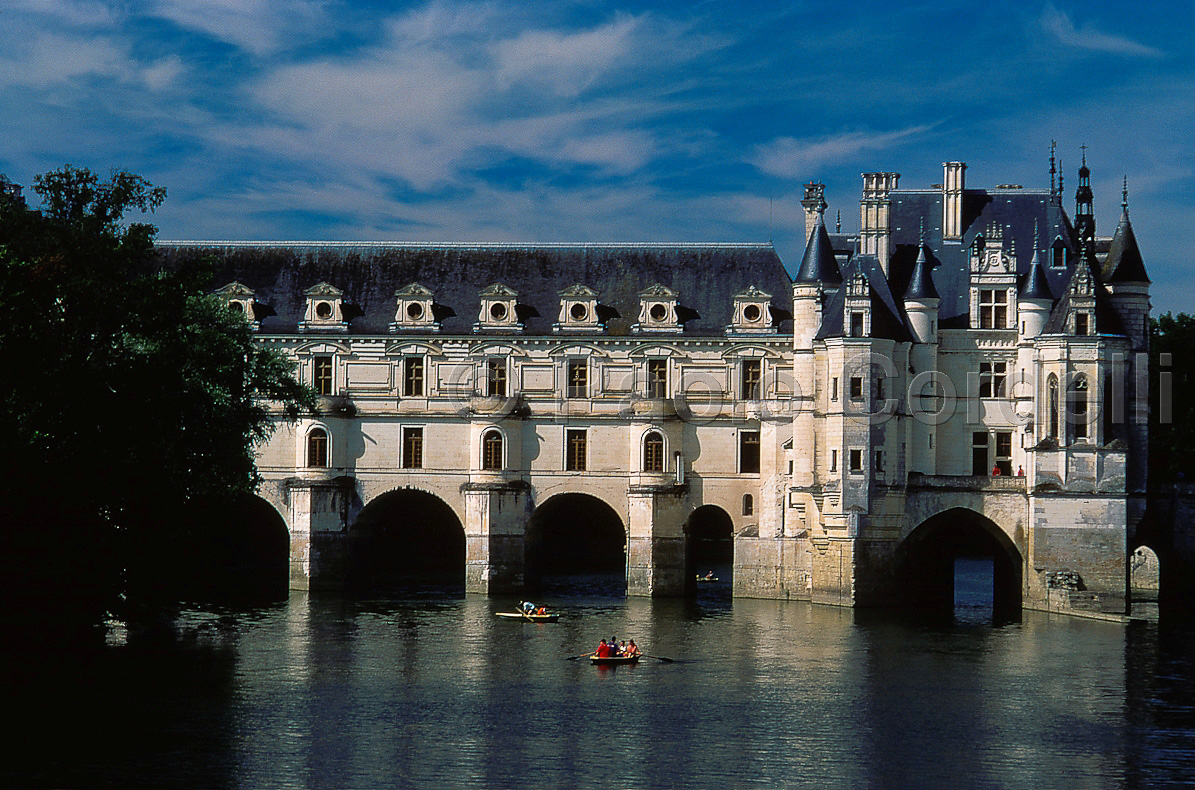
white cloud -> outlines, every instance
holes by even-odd
[[[543,86],[559,96],[576,97],[609,72],[631,68],[642,60],[635,53],[637,40],[640,27],[640,19],[619,15],[611,23],[592,29],[569,33],[543,30],[527,31],[513,38],[498,42],[495,48],[495,77],[499,88],[504,90],[520,84]]]
[[[1062,44],[1080,49],[1123,55],[1149,57],[1159,57],[1164,54],[1161,50],[1132,40],[1126,37],[1099,32],[1088,22],[1078,29],[1068,14],[1059,10],[1052,5],[1048,5],[1039,20],[1042,27]]]
[[[827,167],[857,158],[867,151],[880,151],[915,140],[934,127],[931,123],[883,133],[854,132],[818,140],[801,140],[790,137],[782,137],[758,146],[749,161],[766,173],[780,177],[797,179],[814,177],[819,168]]]
[[[329,31],[324,0],[289,0],[282,4],[274,0],[155,0],[150,13],[169,20],[182,28],[203,33],[257,55],[267,55],[292,45],[296,39],[317,37]]]

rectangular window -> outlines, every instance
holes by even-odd
[[[423,357],[409,356],[404,359],[404,376],[403,395],[407,397],[418,397],[424,395],[424,361]]]
[[[877,401],[881,401],[885,399],[884,390],[884,379],[878,376],[875,380],[875,396]]]
[[[1006,397],[1006,382],[1007,362],[980,362],[980,386],[979,397],[984,398]]]
[[[832,449],[830,456],[830,472],[836,472],[838,468],[838,449]]]
[[[761,389],[762,379],[762,362],[758,360],[743,360],[741,368],[741,398],[745,400],[756,400],[762,397]]]
[[[849,457],[850,471],[856,473],[863,471],[862,449],[851,449],[849,452]]]
[[[587,435],[585,430],[566,430],[565,467],[566,471],[585,471],[587,467]]]
[[[884,469],[883,460],[883,450],[876,450],[874,456],[875,465],[873,470],[878,473],[883,473]]]
[[[747,474],[760,473],[760,433],[756,431],[740,431],[740,473]]]
[[[493,358],[486,361],[486,396],[503,398],[507,396],[507,364],[505,359]]]
[[[995,463],[994,468],[999,468],[1002,475],[1008,476],[1012,474],[1011,460],[1012,448],[1012,432],[995,432]]]
[[[333,394],[333,358],[330,356],[314,356],[313,375],[313,386],[317,394],[326,396]]]
[[[660,399],[668,397],[667,359],[649,359],[647,363],[647,398]]]
[[[985,432],[974,432],[972,445],[973,451],[972,475],[986,475],[989,473],[988,458],[988,434]]]
[[[1077,313],[1075,316],[1075,334],[1078,336],[1085,336],[1089,334],[1089,324],[1088,315],[1085,313]]]
[[[839,381],[838,377],[833,377],[831,381],[831,401],[837,401],[839,396],[838,389],[839,385]]]
[[[1007,328],[1008,316],[1008,291],[1000,289],[979,289],[980,328],[991,329],[1002,329]]]
[[[850,336],[854,338],[860,338],[864,336],[864,314],[861,312],[852,312],[850,315]]]
[[[423,428],[402,428],[403,448],[402,467],[409,469],[423,468]]]
[[[850,382],[850,398],[854,400],[859,400],[863,398],[863,379],[860,377],[851,377]]]
[[[571,399],[582,399],[588,397],[588,369],[586,360],[569,360],[567,368],[567,397]]]

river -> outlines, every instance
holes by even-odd
[[[997,625],[961,605],[954,617],[936,620],[777,601],[730,599],[723,591],[703,589],[697,601],[632,599],[594,594],[548,595],[564,616],[555,624],[500,620],[493,613],[514,608],[516,600],[431,594],[367,599],[297,593],[270,606],[185,606],[154,631],[126,634],[116,627],[104,647],[41,657],[8,682],[9,750],[0,777],[6,787],[301,788],[730,788],[763,787],[874,788],[1117,788],[1182,786],[1195,778],[1195,627],[1165,622],[1112,623],[1025,612],[1020,622]],[[651,656],[637,665],[603,669],[576,657],[610,636],[635,639]],[[19,639],[7,639],[9,657],[27,654]]]

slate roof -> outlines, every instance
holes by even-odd
[[[963,195],[963,232],[961,242],[944,242],[942,235],[943,194],[940,189],[913,190],[897,189],[890,193],[891,206],[889,221],[891,232],[890,284],[894,293],[905,293],[911,280],[923,232],[925,245],[930,250],[933,284],[940,297],[939,325],[942,329],[965,328],[968,323],[969,297],[969,248],[976,236],[993,224],[1004,228],[1004,240],[1014,239],[1019,276],[1028,275],[1033,252],[1035,227],[1038,233],[1038,247],[1048,249],[1059,236],[1069,252],[1067,268],[1044,266],[1046,280],[1052,293],[1061,294],[1070,279],[1076,249],[1073,228],[1059,201],[1053,200],[1048,189],[966,189]]]
[[[1107,282],[1149,282],[1142,257],[1138,247],[1126,207],[1122,212],[1116,231],[1112,239],[1102,271],[1102,279]]]
[[[1018,293],[1019,298],[1029,300],[1053,300],[1053,295],[1044,269],[1041,265],[1038,252],[1035,250],[1031,260],[1029,270],[1021,282]]]
[[[796,282],[836,284],[842,282],[842,275],[837,262],[834,248],[820,212],[817,217],[815,226],[810,235],[796,279]]]
[[[626,334],[639,317],[639,293],[658,283],[678,292],[683,315],[693,316],[685,325],[686,335],[723,336],[732,319],[733,296],[753,285],[780,298],[772,315],[788,316],[791,281],[772,244],[559,244],[555,245],[360,243],[356,242],[158,242],[160,264],[168,268],[208,258],[215,270],[214,288],[236,280],[255,290],[254,299],[267,307],[261,326],[263,333],[293,333],[304,313],[304,290],[324,280],[344,291],[344,303],[353,306],[350,332],[358,334],[387,334],[395,312],[395,291],[417,282],[433,291],[444,334],[471,334],[480,306],[479,293],[497,282],[516,290],[527,335],[549,335],[558,315],[561,291],[579,283],[600,292],[600,304],[617,312],[608,323],[608,334]]]
[[[871,318],[871,337],[892,339],[903,342],[912,342],[914,338],[908,326],[908,319],[901,302],[896,299],[877,258],[873,255],[855,255],[842,273],[845,284],[832,293],[823,311],[823,321],[816,338],[842,337],[846,334],[844,317],[845,303],[848,289],[847,285],[857,273],[862,273],[867,281]]]
[[[920,300],[940,298],[932,280],[932,266],[930,262],[924,245],[919,245],[918,253],[909,282],[904,294],[905,300]]]

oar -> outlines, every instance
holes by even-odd
[[[673,663],[674,659],[652,655],[644,653],[640,654],[646,657],[655,659],[667,663]]]
[[[566,660],[572,661],[584,657],[592,656],[594,652],[587,653],[575,656],[567,657]]]

